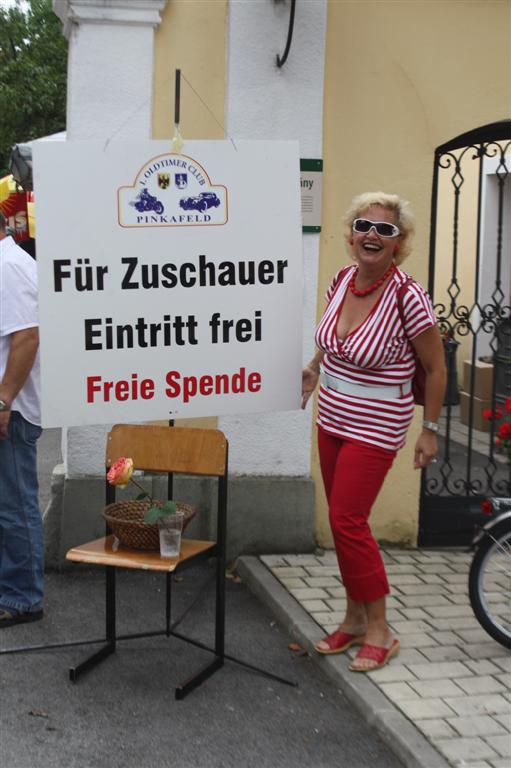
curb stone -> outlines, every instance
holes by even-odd
[[[368,677],[349,672],[347,659],[341,655],[323,657],[314,652],[313,647],[325,633],[289,594],[268,569],[257,557],[244,556],[237,559],[237,571],[252,593],[271,610],[280,626],[302,645],[314,661],[339,687],[348,700],[357,708],[406,768],[450,768],[449,764],[402,713],[397,710],[387,698]]]

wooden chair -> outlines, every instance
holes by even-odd
[[[119,457],[126,456],[131,457],[137,470],[168,472],[168,498],[172,498],[173,473],[218,477],[217,541],[203,541],[183,539],[179,560],[161,559],[159,552],[131,550],[116,546],[116,540],[107,529],[107,536],[70,549],[66,556],[69,561],[103,565],[106,573],[105,585],[106,635],[102,647],[76,667],[70,668],[70,678],[74,683],[83,672],[93,667],[116,650],[116,641],[159,635],[173,636],[215,653],[214,659],[190,679],[175,689],[176,698],[181,699],[224,664],[225,610],[226,522],[228,464],[228,443],[223,433],[217,430],[137,425],[115,425],[108,435],[106,451],[106,472]],[[187,638],[171,628],[171,597],[172,575],[212,556],[216,557],[216,604],[214,649]],[[162,571],[166,572],[166,623],[165,630],[119,636],[116,632],[116,571],[118,567]],[[115,488],[106,481],[106,504],[115,502]]]

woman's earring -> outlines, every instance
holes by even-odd
[[[354,244],[354,242],[353,238],[350,238],[349,240],[349,244],[352,245]]]

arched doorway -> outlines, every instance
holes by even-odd
[[[476,526],[482,521],[480,506],[482,499],[491,496],[511,496],[510,468],[507,460],[494,441],[500,423],[488,420],[483,414],[503,406],[511,391],[511,183],[511,119],[467,132],[440,146],[435,150],[432,199],[429,275],[429,287],[444,339],[449,375],[449,385],[441,421],[439,462],[423,471],[419,523],[419,544],[423,546],[448,546],[469,544]]]

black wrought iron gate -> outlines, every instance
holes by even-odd
[[[502,422],[511,416],[505,409],[506,399],[511,396],[511,184],[511,119],[470,131],[437,148],[434,161],[430,246],[429,286],[444,341],[449,380],[441,422],[439,462],[422,472],[419,529],[419,546],[463,545],[470,542],[474,529],[482,520],[481,501],[488,496],[511,496],[510,471],[506,456],[500,452],[496,439]],[[502,419],[489,420],[487,415],[499,409],[503,411]]]

